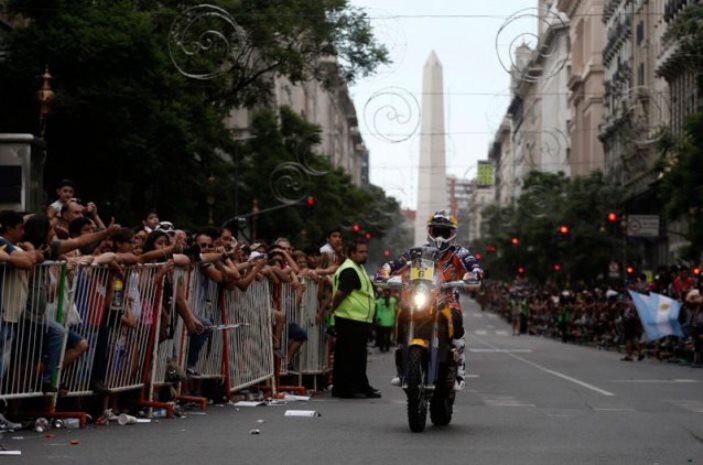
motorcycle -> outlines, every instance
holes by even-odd
[[[401,290],[400,311],[398,325],[398,340],[401,346],[396,353],[396,361],[401,383],[407,398],[407,413],[410,431],[421,432],[425,429],[428,406],[432,423],[439,426],[447,425],[451,422],[455,397],[454,387],[457,371],[452,342],[453,326],[449,303],[446,298],[447,290],[466,289],[480,285],[480,280],[441,282],[441,273],[434,268],[442,252],[431,246],[410,249],[408,263],[402,272],[406,277],[405,281],[399,276],[393,276],[381,286]]]

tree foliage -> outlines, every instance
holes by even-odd
[[[703,114],[696,114],[688,119],[684,136],[674,141],[669,156],[662,161],[661,165],[663,177],[660,185],[659,194],[664,203],[664,207],[668,217],[673,220],[684,219],[688,225],[688,230],[685,236],[690,244],[681,251],[682,258],[692,260],[696,262],[700,260],[703,253],[703,196],[703,141]]]
[[[515,205],[502,208],[493,205],[484,211],[483,239],[473,247],[482,254],[484,267],[495,276],[506,278],[515,276],[519,268],[523,268],[527,276],[543,282],[549,279],[565,281],[591,280],[605,272],[608,262],[612,260],[619,261],[623,259],[622,237],[619,230],[607,224],[608,212],[618,211],[622,204],[623,194],[620,189],[608,183],[599,171],[586,177],[568,178],[562,174],[554,174],[533,171],[524,181],[524,192]],[[566,234],[559,231],[562,226],[566,227]],[[519,241],[517,245],[512,243],[513,237]]]
[[[213,0],[208,14],[201,14],[197,3],[177,0],[10,0],[10,11],[29,19],[26,25],[11,31],[7,38],[8,58],[0,66],[1,132],[37,132],[37,105],[35,98],[45,64],[50,67],[56,97],[47,126],[48,157],[45,169],[45,188],[50,194],[57,179],[68,177],[76,180],[82,200],[98,202],[104,217],[113,214],[124,223],[135,224],[147,208],[157,208],[162,216],[186,227],[207,222],[207,196],[215,193],[216,221],[236,213],[231,192],[236,185],[243,207],[257,197],[262,207],[271,205],[267,181],[278,160],[289,155],[279,141],[290,141],[293,133],[314,131],[302,121],[285,120],[280,127],[273,123],[277,116],[261,116],[256,130],[261,136],[245,144],[235,143],[224,121],[234,108],[267,106],[275,75],[283,75],[293,82],[318,78],[332,85],[371,73],[378,64],[388,61],[385,48],[372,36],[367,16],[343,0],[286,0]],[[314,191],[334,191],[336,186],[350,184],[341,172],[329,170],[329,174],[312,179]],[[372,194],[355,190],[350,199],[335,200],[340,212],[349,200],[356,205],[368,204]],[[300,218],[290,218],[293,232],[306,228],[309,235],[318,235],[325,225],[304,223]],[[175,34],[184,17],[192,27],[182,37]],[[204,71],[223,71],[211,79],[196,78]],[[225,42],[217,41],[212,31],[218,31]]]

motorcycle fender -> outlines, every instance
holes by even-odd
[[[420,346],[426,349],[429,348],[429,341],[424,339],[423,339],[416,338],[411,340],[409,346]]]

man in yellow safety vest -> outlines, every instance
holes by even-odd
[[[337,339],[335,347],[333,372],[334,380],[332,395],[341,398],[381,398],[381,392],[370,386],[366,373],[367,361],[367,341],[371,330],[375,307],[374,288],[368,275],[363,267],[368,257],[368,244],[363,241],[356,241],[346,247],[347,257],[335,273],[333,281],[333,309]]]

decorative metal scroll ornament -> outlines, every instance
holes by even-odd
[[[533,30],[536,19],[541,29],[569,27],[563,15],[553,10],[540,12],[538,8],[525,8],[514,13],[505,20],[498,30],[495,37],[495,48],[498,59],[504,70],[511,74],[515,74],[518,79],[530,82],[535,82],[539,79],[546,79],[555,75],[565,67],[568,60],[568,54],[552,65],[547,69],[543,69],[543,64],[552,57],[553,52],[541,46],[535,53],[535,48],[540,46],[539,35],[533,32],[526,32]],[[532,69],[529,63],[538,61],[542,64]],[[523,52],[520,48],[526,46],[529,54]],[[522,61],[517,57],[521,57],[526,61]]]
[[[376,69],[372,75],[364,78],[366,83],[382,80],[394,74],[399,70],[404,61],[408,45],[407,36],[399,18],[390,11],[374,7],[364,9],[368,17],[367,19],[378,43],[384,45],[388,51],[388,55],[391,59],[390,63],[383,65]]]
[[[217,6],[206,4],[201,4],[184,10],[172,23],[169,35],[168,44],[169,55],[174,65],[182,75],[192,79],[205,80],[211,80],[228,72],[239,65],[247,39],[244,29],[238,25],[229,12]]]
[[[417,99],[411,92],[399,87],[388,87],[375,92],[365,103],[363,112],[365,125],[370,134],[384,142],[397,143],[407,140],[417,132],[420,124],[420,106]]]
[[[294,204],[302,202],[307,195],[307,175],[302,165],[295,162],[286,162],[277,166],[271,173],[269,179],[269,183],[273,197],[283,204]]]
[[[663,132],[661,129],[666,115],[668,111],[668,102],[663,92],[656,92],[645,86],[635,86],[628,89],[628,91],[623,102],[629,117],[629,124],[626,130],[624,131],[625,139],[640,146],[650,145],[655,143],[663,137]]]

